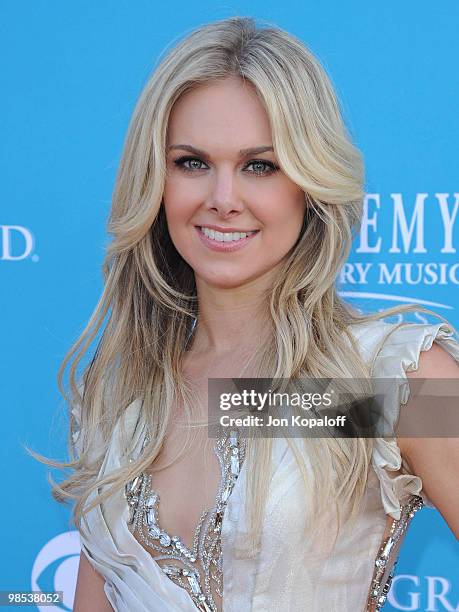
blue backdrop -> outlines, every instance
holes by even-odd
[[[454,0],[371,3],[358,1],[340,2],[220,2],[213,1],[161,3],[146,0],[126,1],[3,0],[0,4],[1,116],[0,247],[2,356],[1,369],[3,429],[1,450],[3,502],[0,509],[3,548],[0,586],[1,590],[65,590],[64,610],[72,609],[79,550],[78,534],[69,526],[69,511],[51,500],[44,468],[24,452],[21,442],[49,456],[65,457],[67,416],[56,386],[56,372],[66,351],[83,328],[102,290],[101,266],[106,240],[105,227],[117,165],[133,106],[161,50],[201,23],[239,14],[267,19],[299,36],[320,59],[338,90],[350,131],[364,155],[367,169],[365,222],[340,281],[342,294],[364,309],[372,310],[407,301],[428,305],[458,325],[459,267],[459,197],[457,144],[459,140],[458,3]],[[386,610],[459,610],[459,545],[438,512],[426,508],[416,515],[404,545]]]

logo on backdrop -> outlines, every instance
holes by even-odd
[[[21,261],[30,257],[33,261],[38,261],[38,255],[32,254],[34,247],[34,237],[30,230],[22,226],[16,225],[0,225],[0,261]]]
[[[79,534],[77,530],[62,533],[48,541],[38,554],[32,567],[31,582],[31,590],[46,592],[63,591],[63,604],[55,605],[37,606],[40,612],[50,612],[50,610],[72,610],[74,598],[81,546]]]
[[[459,603],[450,593],[452,587],[451,582],[444,577],[440,576],[424,576],[423,585],[420,577],[416,575],[401,574],[394,576],[391,588],[388,594],[387,602],[394,610],[412,611],[427,610],[433,612],[459,612]]]
[[[390,201],[382,203],[380,194],[365,194],[363,217],[360,232],[354,243],[352,255],[343,267],[339,276],[340,294],[344,297],[365,298],[405,303],[417,303],[429,307],[452,309],[459,284],[459,266],[457,254],[459,224],[458,220],[459,194],[437,193],[431,196],[426,193],[417,193],[414,203],[405,201],[401,193],[390,193]],[[452,299],[431,301],[432,292],[428,295],[429,299],[422,299],[420,289],[432,288],[437,293],[446,296],[448,288]],[[367,291],[368,287],[377,288],[377,291]]]

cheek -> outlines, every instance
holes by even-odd
[[[164,190],[163,199],[167,221],[170,227],[175,226],[179,222],[187,221],[194,212],[199,201],[199,200],[193,192],[193,189],[188,187],[187,190],[180,182],[174,181],[174,184],[166,185]]]
[[[276,189],[273,189],[266,193],[266,197],[260,202],[258,207],[260,218],[273,229],[282,227],[286,232],[290,229],[294,231],[297,226],[302,224],[303,219],[306,208],[304,193],[301,191],[289,189],[284,186],[281,186]]]

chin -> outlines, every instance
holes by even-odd
[[[207,285],[211,287],[222,289],[235,289],[243,285],[248,283],[251,279],[244,276],[237,276],[233,273],[229,273],[227,274],[220,274],[216,275],[208,274],[200,274],[198,275],[201,281]]]
[[[206,280],[206,284],[213,287],[221,289],[236,289],[242,286],[248,282],[247,278],[238,280],[233,278],[224,279],[218,278],[220,279],[210,279]]]

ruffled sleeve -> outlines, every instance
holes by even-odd
[[[450,326],[445,323],[429,324],[401,323],[400,324],[388,324],[382,339],[377,342],[377,346],[373,353],[372,376],[376,378],[388,377],[401,380],[395,391],[391,419],[395,425],[398,421],[400,406],[408,402],[410,395],[410,387],[406,372],[418,370],[420,353],[430,349],[435,341],[459,363],[459,345]],[[386,513],[396,520],[400,519],[400,506],[412,494],[420,495],[426,506],[434,508],[434,505],[424,492],[421,478],[411,473],[401,456],[400,449],[395,438],[376,438],[372,459],[372,465],[380,481],[382,501]],[[402,474],[397,473],[400,469]]]

